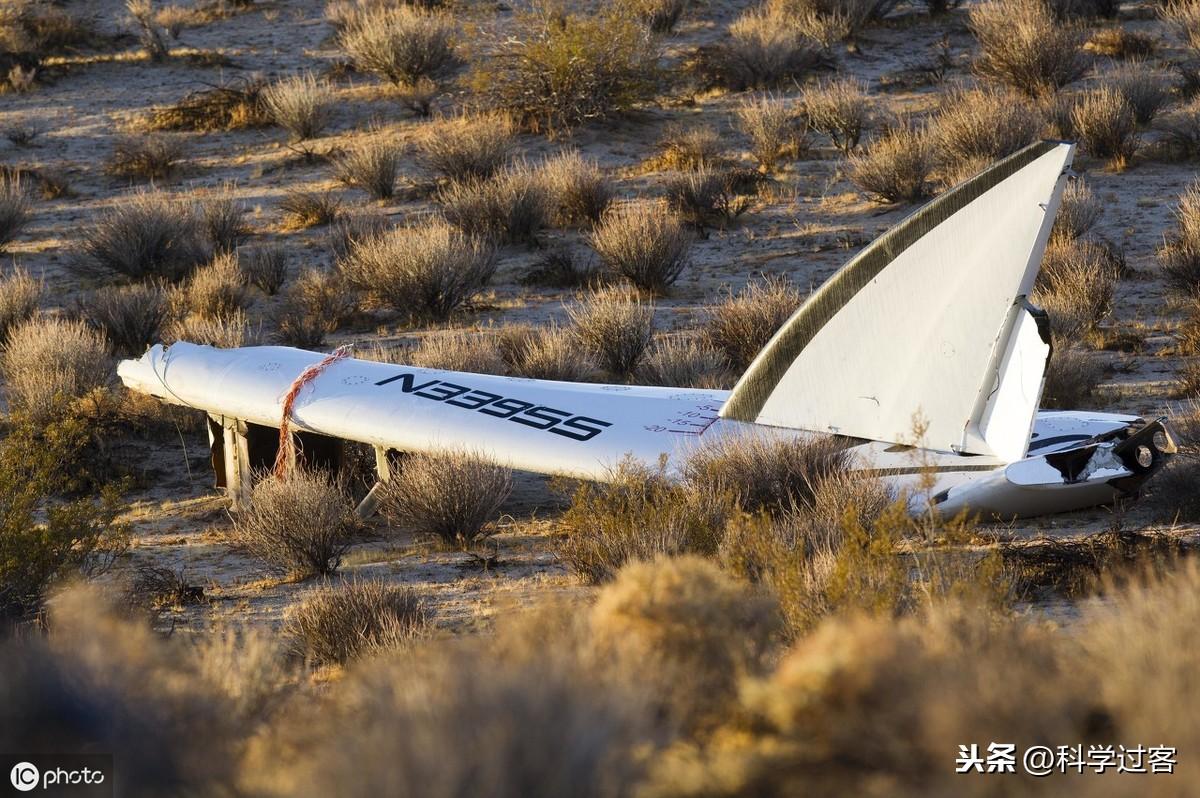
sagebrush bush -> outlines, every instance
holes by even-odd
[[[950,93],[932,122],[931,133],[938,158],[950,174],[947,183],[954,184],[969,176],[966,171],[977,171],[1039,139],[1043,123],[1039,109],[1025,97],[1014,92],[991,89],[974,89]]]
[[[1073,240],[1081,238],[1094,227],[1102,211],[1102,206],[1093,194],[1086,182],[1081,178],[1076,178],[1068,183],[1063,192],[1059,209],[1054,222],[1052,238]]]
[[[90,293],[82,302],[82,309],[86,319],[101,329],[117,354],[132,357],[140,356],[151,344],[156,343],[171,310],[166,293],[159,284],[151,283],[142,283],[125,286],[104,286]]]
[[[658,143],[659,155],[654,164],[665,169],[690,170],[723,165],[726,161],[722,154],[725,143],[716,128],[702,124],[669,124],[664,130]]]
[[[849,160],[850,178],[859,188],[872,197],[885,202],[915,202],[930,195],[929,177],[934,167],[934,150],[928,133],[924,130],[907,127],[898,127],[871,143],[865,152],[852,155]]]
[[[354,248],[383,234],[390,226],[390,220],[382,213],[374,212],[353,211],[348,213],[339,214],[332,224],[327,236],[327,242],[335,263],[344,260]]]
[[[310,72],[278,80],[262,91],[263,102],[275,123],[289,132],[293,139],[300,141],[319,137],[331,121],[335,98],[333,89],[326,82],[319,80]]]
[[[533,330],[520,328],[501,328],[501,340],[502,354],[514,373],[527,378],[576,382],[589,381],[595,376],[597,369],[573,331],[552,323]]]
[[[1161,40],[1160,37],[1122,27],[1097,29],[1092,35],[1085,47],[1096,54],[1119,59],[1146,59],[1156,54]]]
[[[28,222],[32,209],[27,189],[19,178],[0,172],[0,253],[18,235]]]
[[[224,317],[244,309],[251,303],[245,275],[239,265],[237,253],[230,252],[215,257],[212,262],[194,271],[182,288],[184,304],[189,312],[210,319]]]
[[[715,349],[724,354],[733,370],[742,373],[780,327],[803,303],[804,295],[781,276],[748,283],[737,295],[731,295],[722,302],[710,308],[703,330],[704,339]]]
[[[444,13],[419,9],[408,5],[365,11],[353,15],[339,34],[339,42],[360,70],[372,72],[396,85],[415,85],[420,79],[436,77],[455,64],[454,43],[456,27],[452,18]]]
[[[438,83],[429,78],[421,78],[417,82],[409,84],[401,84],[392,88],[392,94],[399,103],[408,108],[420,117],[426,118],[431,115],[433,102],[443,92]]]
[[[1120,274],[1120,266],[1105,247],[1087,240],[1076,241],[1057,239],[1047,247],[1035,287],[1034,302],[1049,312],[1052,330],[1064,340],[1076,340],[1092,331],[1111,311],[1115,290]]]
[[[441,121],[432,126],[418,142],[419,149],[428,167],[438,175],[452,181],[487,178],[506,164],[515,148],[515,126],[510,116],[503,113],[489,113],[469,116],[465,115]]]
[[[427,317],[443,321],[460,307],[474,299],[490,281],[496,269],[496,255],[492,246],[476,237],[465,234],[443,221],[434,219],[416,225],[396,228],[355,245],[339,266],[350,282],[378,303],[414,318]]]
[[[675,176],[666,182],[666,200],[669,209],[694,228],[703,236],[708,228],[726,229],[752,206],[752,201],[744,185],[747,174],[743,171],[729,169],[716,171],[704,167]]]
[[[44,424],[64,413],[71,402],[109,384],[114,373],[109,344],[102,333],[90,327],[82,321],[50,317],[36,317],[18,324],[10,330],[0,359],[7,387],[7,397],[10,408],[21,411],[34,424]]]
[[[292,190],[278,204],[283,217],[284,227],[289,230],[305,229],[317,226],[331,225],[341,215],[341,200],[331,192],[317,192]]]
[[[408,359],[411,364],[419,367],[480,374],[504,374],[507,368],[495,335],[477,330],[450,330],[430,334],[424,337]]]
[[[579,301],[567,308],[569,316],[581,341],[594,357],[614,376],[624,378],[630,376],[637,368],[654,335],[654,307],[652,303],[643,303],[635,290],[622,287],[611,287],[591,291],[581,297]]]
[[[1042,407],[1050,409],[1078,409],[1085,406],[1094,394],[1102,376],[1102,366],[1087,352],[1064,340],[1055,341],[1054,348],[1045,372],[1045,379],[1041,401]]]
[[[1140,143],[1135,112],[1121,91],[1109,85],[1105,85],[1086,93],[1082,99],[1072,110],[1072,124],[1083,149],[1091,156],[1108,160],[1117,169],[1123,168],[1133,156]]]
[[[711,56],[713,63],[708,67],[713,81],[735,90],[773,88],[801,78],[809,72],[827,63],[829,56],[826,44],[819,40],[788,11],[779,9],[777,4],[768,4],[745,10],[729,27],[728,38],[719,44]]]
[[[620,0],[619,4],[622,9],[637,16],[653,33],[668,33],[672,31],[688,5],[687,0]]]
[[[590,236],[590,242],[609,272],[627,280],[634,286],[655,294],[664,294],[688,265],[692,239],[677,217],[662,204],[644,202],[625,207],[610,209]]]
[[[235,251],[238,247],[249,235],[250,231],[245,222],[245,207],[230,196],[219,196],[203,199],[199,204],[199,214],[205,234],[211,247],[215,253],[229,253]]]
[[[303,595],[301,602],[288,613],[283,630],[295,652],[318,664],[345,664],[359,657],[401,646],[419,636],[429,625],[428,613],[423,602],[412,589],[375,580],[355,580],[336,586],[324,586],[310,591]]]
[[[442,212],[447,221],[467,234],[499,242],[536,244],[537,234],[544,226],[550,211],[550,200],[545,182],[540,171],[523,162],[506,167],[486,179],[467,179],[449,184],[439,192],[438,199],[442,205]]]
[[[9,332],[14,326],[32,317],[38,309],[45,290],[43,281],[35,279],[26,271],[15,266],[12,271],[0,277],[0,345],[6,340]]]
[[[1200,49],[1200,4],[1192,0],[1169,0],[1158,7],[1159,16],[1171,26],[1177,33],[1192,50]]]
[[[1083,36],[1077,26],[1056,20],[1045,0],[988,0],[971,8],[969,12],[969,25],[979,43],[982,52],[974,64],[976,71],[986,78],[996,80],[1030,96],[1051,93],[1079,78],[1088,66],[1082,51]]]
[[[183,147],[180,140],[163,135],[128,137],[117,138],[105,167],[113,176],[150,181],[164,180],[174,175],[184,154]]]
[[[797,157],[807,149],[808,119],[785,100],[768,93],[758,97],[745,99],[737,108],[737,116],[743,133],[749,138],[751,154],[762,171],[770,173],[784,160]]]
[[[1145,126],[1151,123],[1162,109],[1171,102],[1172,87],[1161,72],[1142,61],[1133,61],[1120,66],[1108,75],[1111,85],[1122,95],[1133,111],[1136,124]]]
[[[801,95],[801,101],[808,124],[815,130],[829,137],[834,146],[844,154],[849,155],[858,147],[863,135],[872,126],[873,116],[866,84],[853,78],[835,78],[805,88]]]
[[[278,329],[276,336],[281,343],[302,348],[315,348],[324,344],[326,337],[339,329],[358,309],[358,295],[339,273],[315,267],[309,267],[300,272],[284,292],[275,311],[274,319]]]
[[[690,337],[669,336],[658,338],[640,363],[637,375],[639,383],[656,386],[700,388],[729,388],[728,362],[721,352]]]
[[[169,344],[179,340],[221,348],[235,348],[259,343],[261,329],[251,326],[249,319],[244,311],[238,311],[224,316],[211,318],[195,314],[191,314],[172,320],[163,331],[163,344]]]
[[[1156,125],[1162,132],[1164,143],[1175,153],[1184,158],[1195,158],[1200,155],[1200,100],[1193,100],[1178,108],[1160,120]]]
[[[569,150],[546,160],[538,167],[548,198],[551,220],[556,226],[565,227],[571,225],[594,225],[600,220],[612,201],[614,192],[613,184],[594,160],[586,159],[575,150]]]
[[[285,282],[287,275],[287,252],[282,245],[271,244],[239,251],[239,262],[247,281],[269,296],[277,294]]]
[[[1174,292],[1185,297],[1200,297],[1200,183],[1193,183],[1181,194],[1175,211],[1176,221],[1176,230],[1169,234],[1157,254],[1167,286]]]
[[[262,479],[252,488],[250,503],[235,516],[231,535],[232,541],[257,559],[276,569],[301,576],[331,574],[340,566],[342,557],[352,541],[357,524],[344,491],[324,474],[299,468],[293,470],[284,478],[269,476]]]
[[[383,200],[393,197],[400,160],[400,152],[395,146],[383,140],[374,140],[357,147],[336,159],[335,168],[338,179],[346,185],[364,190],[372,199]]]
[[[120,200],[84,230],[82,247],[97,265],[136,279],[159,277],[173,281],[186,277],[198,266],[208,260],[211,254],[200,222],[192,206],[168,195],[156,192],[140,192]]]
[[[656,82],[658,50],[654,38],[619,8],[604,8],[593,14],[571,13],[562,8],[558,13],[519,12],[514,27],[504,38],[493,43],[494,51],[474,62],[469,84],[491,106],[510,113],[523,125],[537,131],[555,131],[571,128],[587,121],[612,116],[653,98]]]
[[[385,485],[384,507],[389,516],[418,534],[438,539],[446,545],[466,550],[495,532],[494,522],[498,511],[512,489],[512,469],[491,462],[472,452],[450,452],[437,455],[418,453],[407,456],[402,467]]]

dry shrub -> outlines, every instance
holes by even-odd
[[[666,197],[668,208],[693,227],[704,237],[707,228],[726,229],[752,206],[752,200],[745,192],[754,189],[756,184],[749,187],[745,187],[747,172],[737,170],[713,171],[705,167],[678,175],[668,180],[666,187]],[[756,173],[752,173],[754,177],[761,177]]]
[[[590,381],[595,375],[596,367],[581,346],[574,331],[562,328],[555,324],[549,324],[532,331],[519,328],[506,328],[501,331],[502,352],[514,373],[527,378],[576,382]]]
[[[252,328],[244,311],[238,311],[228,315],[212,318],[191,314],[171,322],[163,331],[163,343],[168,345],[176,341],[184,341],[221,348],[233,348],[258,344],[259,330]]]
[[[1157,254],[1167,286],[1176,293],[1185,297],[1200,297],[1200,183],[1193,183],[1181,194],[1175,211],[1176,221],[1176,230],[1169,234]]]
[[[191,205],[159,192],[141,192],[120,200],[84,231],[83,250],[100,266],[136,279],[159,277],[173,281],[183,278],[211,257],[200,221]]]
[[[174,175],[184,154],[183,146],[180,140],[163,135],[120,138],[116,141],[106,166],[107,173],[119,177],[150,181],[165,180]]]
[[[239,251],[239,262],[247,281],[269,296],[277,294],[285,282],[287,274],[287,253],[282,245],[265,245]]]
[[[620,0],[619,4],[623,10],[636,16],[648,27],[651,32],[661,34],[672,32],[688,4],[688,0]]]
[[[691,337],[670,336],[658,338],[648,352],[639,367],[637,376],[640,383],[655,386],[701,388],[727,388],[729,383],[728,362],[721,352]]]
[[[1058,212],[1054,222],[1052,239],[1064,240],[1075,240],[1081,238],[1094,227],[1102,211],[1102,207],[1083,178],[1077,178],[1068,182],[1063,192]]]
[[[1102,367],[1089,353],[1073,346],[1065,341],[1056,341],[1046,372],[1041,402],[1043,407],[1051,409],[1079,409],[1081,405],[1093,396],[1102,376]]]
[[[587,619],[593,648],[598,655],[632,671],[653,673],[652,681],[667,691],[657,696],[676,725],[693,733],[723,725],[744,679],[763,673],[781,625],[778,607],[774,598],[735,580],[704,558],[685,556],[659,558],[652,562],[632,562],[620,569],[612,583],[601,589]]]
[[[300,141],[319,137],[331,120],[335,98],[334,91],[328,83],[319,80],[310,72],[278,80],[262,91],[263,102],[275,123],[287,130],[293,139]]]
[[[688,265],[692,239],[677,217],[662,204],[643,202],[606,212],[601,223],[590,235],[590,242],[609,272],[625,279],[635,286],[654,294],[664,294]]]
[[[467,179],[449,184],[438,195],[443,214],[448,221],[466,234],[499,242],[536,244],[536,235],[544,225],[550,210],[550,202],[546,185],[540,172],[523,161],[505,168],[486,179]]]
[[[657,158],[655,165],[665,169],[690,170],[723,164],[725,160],[722,155],[723,145],[720,133],[712,126],[698,124],[686,125],[672,124],[667,126],[658,144],[660,154]]]
[[[393,197],[396,178],[399,169],[400,153],[395,146],[383,140],[374,140],[358,147],[339,157],[335,162],[335,169],[339,180],[347,186],[356,187],[366,191],[371,198],[378,200],[385,200]]]
[[[804,89],[801,95],[801,101],[807,121],[811,128],[829,137],[836,148],[848,156],[858,145],[864,133],[871,127],[873,120],[871,109],[872,102],[869,96],[866,84],[853,78],[834,78]]]
[[[513,115],[521,124],[538,131],[558,131],[617,114],[653,98],[656,86],[658,49],[654,38],[618,7],[602,8],[593,14],[570,13],[563,6],[554,13],[521,12],[516,15],[514,27],[491,43],[493,51],[475,61],[469,83],[490,105]]]
[[[15,239],[28,222],[31,212],[31,203],[26,188],[21,180],[6,173],[0,173],[0,252]]]
[[[337,586],[325,586],[306,592],[300,604],[288,612],[283,633],[288,637],[295,652],[318,664],[344,664],[372,653],[394,649],[407,643],[423,633],[429,624],[426,608],[415,592],[407,588],[375,580],[353,581]]]
[[[157,22],[152,0],[125,0],[125,6],[137,28],[139,41],[145,49],[150,61],[156,63],[164,61],[169,53],[165,38],[166,31]]]
[[[102,333],[91,328],[81,321],[49,317],[37,317],[17,324],[9,332],[0,361],[6,382],[8,403],[12,409],[22,411],[34,424],[44,424],[61,414],[72,401],[107,386],[113,376],[113,364],[109,354],[110,348]]]
[[[550,218],[556,226],[564,227],[572,225],[594,225],[600,220],[612,201],[614,192],[613,184],[594,160],[586,159],[575,150],[570,150],[548,159],[539,167],[540,175],[548,196]]]
[[[429,12],[404,5],[398,7],[373,10],[353,15],[339,35],[339,43],[349,54],[359,69],[371,72],[396,85],[413,85],[422,78],[431,78],[442,73],[455,64],[454,47],[455,24],[452,18],[440,12]]]
[[[230,196],[220,196],[203,199],[199,204],[199,213],[205,233],[214,252],[220,254],[234,252],[248,236],[250,231],[245,222],[245,208]]]
[[[278,327],[277,337],[282,343],[302,348],[315,348],[324,344],[326,336],[336,331],[358,310],[358,298],[339,273],[309,266],[299,274],[287,288],[275,313],[274,319]]]
[[[389,516],[418,534],[439,539],[446,545],[466,550],[495,533],[494,518],[512,490],[512,469],[491,462],[472,452],[452,452],[435,455],[418,453],[407,456],[398,472],[386,484],[384,507]]]
[[[443,221],[434,219],[412,226],[395,228],[355,246],[339,265],[350,282],[378,303],[414,318],[427,317],[437,320],[445,320],[458,308],[474,299],[490,281],[496,269],[495,251],[490,245],[478,238],[464,234]]]
[[[106,286],[93,291],[82,302],[82,309],[86,319],[101,329],[117,354],[132,357],[140,356],[149,346],[157,341],[170,312],[170,307],[166,293],[159,285],[151,283],[123,286]]]
[[[348,213],[338,215],[327,235],[327,241],[335,263],[339,263],[349,256],[354,248],[380,236],[392,226],[389,219],[381,213],[368,211],[352,211]]]
[[[571,570],[590,583],[597,584],[611,580],[627,563],[685,554],[711,555],[716,552],[726,523],[733,509],[730,497],[694,490],[671,480],[662,472],[633,461],[626,461],[615,468],[606,484],[584,483],[575,490],[569,507],[560,520],[566,536],[559,548],[559,556]]]
[[[313,192],[292,190],[279,203],[279,208],[283,216],[284,229],[293,230],[303,229],[331,224],[340,216],[341,200],[331,192]]]
[[[734,90],[773,88],[791,82],[828,63],[830,59],[827,44],[816,37],[810,27],[800,23],[792,13],[771,2],[744,12],[729,26],[729,37],[717,45],[710,57],[712,62],[707,68],[712,74],[710,81]]]
[[[779,328],[800,307],[804,299],[803,294],[782,277],[770,277],[762,280],[748,283],[736,296],[732,295],[710,309],[703,331],[704,338],[712,347],[724,354],[732,368],[739,373],[745,370]]]
[[[1034,302],[1049,312],[1052,329],[1056,337],[1065,341],[1078,340],[1094,330],[1112,309],[1114,295],[1120,272],[1112,253],[1103,246],[1087,240],[1074,241],[1058,238],[1047,247],[1035,287]]]
[[[450,330],[428,334],[423,338],[409,359],[412,365],[425,368],[480,374],[505,374],[507,367],[495,335],[477,330]]]
[[[0,277],[0,343],[6,340],[11,329],[18,324],[32,317],[38,309],[45,290],[44,283],[31,277],[28,272],[18,267],[14,267],[11,272]]]
[[[266,127],[272,123],[273,119],[264,101],[263,94],[267,84],[261,77],[253,76],[189,94],[174,105],[155,109],[146,121],[147,127],[152,130],[182,130],[202,132]]]
[[[798,157],[807,150],[808,119],[784,100],[768,93],[758,97],[745,99],[737,108],[737,117],[743,132],[751,142],[751,154],[763,172],[772,172],[782,160]]]
[[[1200,155],[1200,100],[1192,100],[1160,120],[1158,126],[1163,136],[1164,143],[1178,156],[1184,158],[1195,158]]]
[[[211,263],[194,271],[183,287],[183,302],[188,311],[204,318],[213,319],[223,317],[245,309],[250,301],[245,276],[238,263],[238,256],[232,252],[217,256]]]
[[[413,84],[401,84],[392,88],[392,96],[402,105],[408,108],[414,113],[423,118],[430,117],[433,102],[442,92],[441,87],[434,81],[428,78],[422,78]]]
[[[1200,49],[1200,4],[1194,0],[1168,0],[1157,9],[1160,16],[1185,42],[1193,50]]]
[[[551,251],[533,263],[523,274],[519,280],[522,285],[531,285],[555,288],[576,288],[597,283],[596,270],[592,265],[581,262],[578,257],[568,249],[560,248]]]
[[[930,192],[929,176],[934,166],[934,148],[926,130],[904,127],[898,127],[872,143],[865,153],[854,154],[849,158],[850,178],[856,185],[870,196],[884,202],[914,202],[929,196]]]
[[[1140,143],[1134,109],[1120,90],[1110,85],[1088,91],[1074,107],[1072,113],[1073,127],[1084,150],[1094,157],[1106,159],[1117,169],[1124,168],[1137,149]]]
[[[1087,65],[1082,49],[1083,37],[1078,26],[1056,20],[1045,0],[988,0],[969,9],[969,24],[979,43],[982,52],[974,65],[977,72],[983,76],[1006,84],[1030,96],[1051,93],[1081,77]]]
[[[635,371],[654,335],[654,307],[652,303],[643,303],[635,290],[624,287],[611,287],[594,290],[582,296],[578,302],[568,308],[568,313],[583,344],[596,359],[613,375],[620,378],[627,378]]]
[[[1140,125],[1149,125],[1163,108],[1171,102],[1171,86],[1160,71],[1141,61],[1133,61],[1120,66],[1108,75],[1112,86],[1122,95],[1133,111],[1136,123]]]
[[[510,116],[499,112],[471,116],[465,115],[442,121],[432,126],[417,144],[428,167],[437,174],[449,180],[486,179],[506,164],[515,147],[515,127]]]
[[[1038,108],[1023,96],[1007,91],[991,89],[975,89],[950,93],[934,119],[931,133],[939,158],[955,177],[963,177],[962,172],[996,161],[1019,150],[1038,139],[1043,123]]]
[[[332,574],[340,566],[342,557],[350,545],[357,523],[343,490],[324,474],[295,468],[284,478],[269,476],[259,481],[253,488],[249,505],[235,516],[231,540],[254,557],[275,569],[301,576]]]
[[[1120,59],[1146,59],[1152,57],[1158,49],[1160,41],[1159,37],[1138,31],[1130,30],[1122,27],[1096,29],[1084,48],[1099,55]]]

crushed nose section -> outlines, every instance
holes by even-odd
[[[1162,467],[1171,456],[1178,452],[1177,440],[1165,417],[1161,417],[1134,432],[1114,447],[1113,454],[1131,472],[1130,476],[1113,480],[1111,484],[1127,494],[1135,494],[1142,484]]]

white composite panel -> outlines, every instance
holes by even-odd
[[[1043,384],[1044,373],[1051,347],[1042,340],[1037,321],[1029,311],[1020,306],[1016,324],[998,373],[994,391],[989,395],[980,421],[979,428],[985,442],[996,455],[1007,462],[1015,462],[1026,455]]]
[[[928,425],[923,445],[936,449],[995,455],[1023,446],[1027,435],[1008,442],[967,432],[982,409],[981,394],[993,387],[996,365],[1007,342],[1007,320],[1015,298],[1031,290],[1073,149],[1065,144],[1052,149],[991,188],[912,243],[826,322],[794,359],[755,419],[758,423],[896,442],[911,441],[914,418],[918,413]],[[1028,424],[1008,423],[1013,431]]]

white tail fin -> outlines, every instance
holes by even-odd
[[[1016,459],[1023,456],[1040,393],[1046,350],[1024,305],[1039,267],[1074,151],[1073,144],[1045,140],[1019,151],[925,205],[868,246],[821,287],[776,334],[741,378],[721,412],[722,417],[774,426],[812,430],[889,442],[909,442],[915,415],[926,421],[924,447]]]

